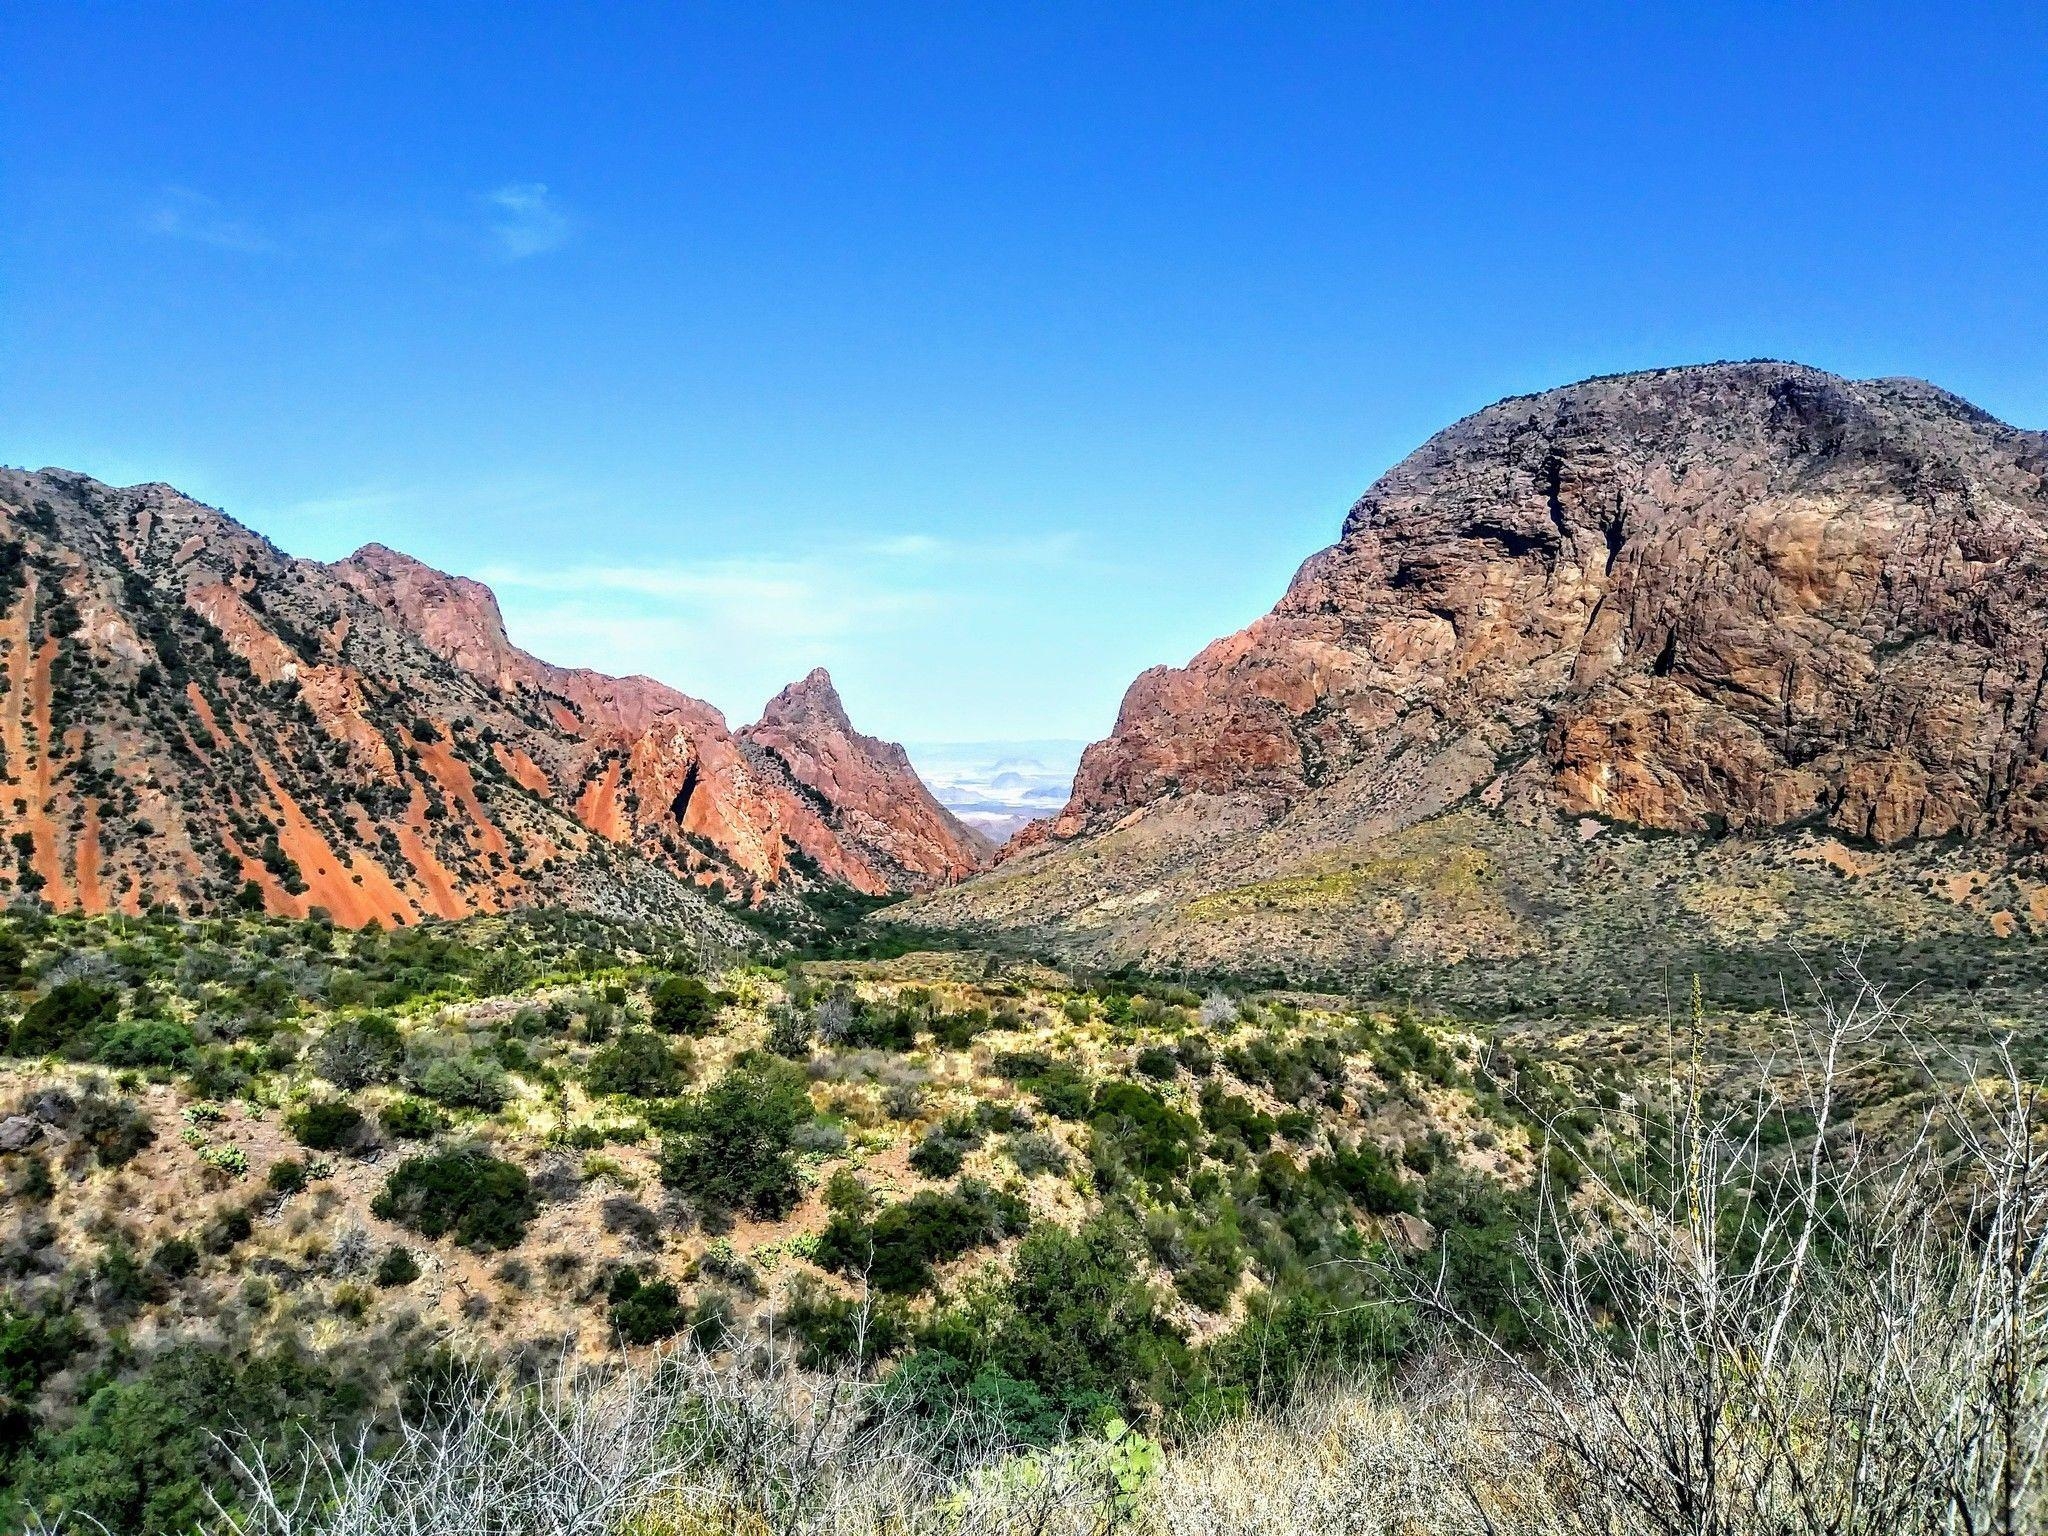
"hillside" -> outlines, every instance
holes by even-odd
[[[1085,987],[1056,972],[956,955],[698,972],[694,945],[670,930],[577,914],[531,913],[353,934],[313,920],[43,917],[0,915],[0,1180],[12,1218],[1,1245],[0,1517],[70,1506],[125,1530],[181,1531],[226,1472],[216,1433],[288,1436],[297,1424],[348,1435],[448,1387],[455,1358],[513,1371],[615,1364],[658,1343],[792,1351],[813,1370],[897,1366],[905,1401],[951,1436],[987,1419],[1013,1444],[1047,1444],[1114,1407],[1240,1400],[1337,1361],[1400,1356],[1416,1346],[1415,1318],[1351,1305],[1385,1287],[1363,1256],[1441,1248],[1475,1296],[1498,1286],[1547,1112],[1572,1107],[1566,1076],[1464,1031],[1308,997],[1203,998],[1171,988]],[[114,1452],[136,1422],[158,1427]]]
[[[1794,901],[1768,926],[1775,937],[1900,930],[1883,912],[1906,907],[1905,931],[1940,929],[1981,941],[2032,932],[2045,919],[2039,859],[2048,830],[2048,724],[2040,706],[2048,675],[2048,437],[2007,427],[1952,395],[1914,380],[1850,381],[1788,363],[1716,364],[1600,379],[1494,405],[1439,434],[1376,482],[1350,511],[1338,543],[1307,561],[1273,612],[1178,668],[1154,668],[1132,683],[1111,736],[1089,748],[1065,812],[1018,835],[999,870],[911,907],[912,920],[1041,937],[1094,957],[1208,969],[1360,971],[1390,959],[1428,962],[1551,947],[1581,925],[1570,915],[1620,896],[1598,867],[1607,848],[1628,848],[1629,877],[1673,889],[1660,915],[1676,941],[1701,932],[1689,909],[1714,897],[1694,878],[1789,889],[1801,864],[1827,868],[1847,900]],[[1404,835],[1451,816],[1425,843],[1507,853],[1478,859],[1518,877],[1455,879],[1463,854],[1408,881],[1350,877],[1399,858]],[[1308,914],[1306,935],[1260,914]]]
[[[68,911],[217,910],[234,901],[291,916],[322,909],[341,924],[402,923],[550,904],[669,919],[732,939],[742,933],[704,894],[748,902],[827,883],[878,896],[953,878],[983,861],[984,844],[936,808],[899,753],[854,732],[815,741],[803,761],[768,764],[708,705],[652,680],[555,667],[511,645],[489,589],[374,544],[333,565],[292,558],[224,515],[158,484],[118,490],[72,473],[0,471],[5,586],[0,592],[0,817],[17,858],[0,885]],[[857,786],[859,803],[835,800],[840,782]]]

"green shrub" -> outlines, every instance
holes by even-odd
[[[506,1248],[518,1244],[538,1206],[525,1173],[514,1165],[494,1157],[479,1147],[463,1146],[411,1158],[399,1164],[371,1205],[376,1216],[398,1221],[432,1238],[453,1232],[456,1242],[476,1248]]]
[[[868,1364],[891,1357],[908,1343],[913,1332],[905,1305],[889,1297],[871,1306],[856,1298],[833,1293],[807,1275],[796,1281],[777,1319],[780,1325],[803,1341],[798,1360],[806,1369],[821,1370]]]
[[[616,1272],[608,1288],[609,1316],[614,1328],[627,1343],[638,1345],[652,1344],[681,1332],[688,1323],[688,1315],[673,1284],[665,1279],[643,1280],[636,1269],[627,1265]]]
[[[1140,1051],[1135,1060],[1135,1068],[1142,1075],[1161,1081],[1169,1081],[1177,1077],[1180,1066],[1179,1058],[1172,1049],[1162,1045],[1154,1045]]]
[[[66,1368],[85,1345],[85,1328],[70,1314],[50,1309],[26,1311],[0,1298],[0,1468],[5,1468],[16,1450],[30,1439],[40,1419],[33,1406],[46,1380]]]
[[[1028,1131],[1017,1133],[1005,1138],[1002,1144],[1003,1150],[1020,1172],[1028,1177],[1044,1172],[1065,1172],[1069,1161],[1066,1151],[1056,1139],[1042,1132]]]
[[[966,1050],[977,1037],[992,1027],[991,1015],[986,1007],[976,1007],[960,1012],[943,1013],[932,1020],[930,1028],[934,1041],[940,1046],[954,1050]]]
[[[1037,1384],[1059,1398],[1075,1402],[1096,1394],[1124,1404],[1139,1401],[1154,1376],[1178,1362],[1181,1341],[1160,1315],[1157,1298],[1146,1281],[1128,1228],[1104,1215],[1071,1232],[1055,1226],[1042,1226],[1019,1244],[994,1341],[994,1362],[1014,1378]]]
[[[848,1020],[838,1043],[849,1047],[902,1052],[911,1050],[915,1046],[920,1019],[916,1012],[907,1007],[869,1004],[855,999]]]
[[[935,1179],[949,1178],[958,1173],[967,1155],[980,1145],[983,1138],[977,1127],[950,1124],[929,1130],[907,1157],[909,1166],[918,1172]]]
[[[763,1218],[779,1218],[794,1207],[800,1195],[793,1133],[812,1116],[804,1073],[789,1061],[751,1053],[737,1060],[718,1082],[666,1118],[665,1128],[671,1131],[659,1154],[659,1172],[664,1184],[687,1193],[716,1215],[739,1209]]]
[[[1137,1083],[1120,1081],[1101,1084],[1094,1097],[1090,1121],[1098,1167],[1116,1166],[1152,1184],[1165,1184],[1186,1171],[1200,1145],[1200,1125],[1194,1118],[1170,1107],[1156,1093]]]
[[[1335,1149],[1330,1155],[1312,1161],[1310,1171],[1350,1197],[1364,1210],[1377,1216],[1414,1212],[1417,1208],[1417,1195],[1385,1152],[1375,1143],[1363,1140],[1356,1147]]]
[[[414,1090],[425,1097],[445,1105],[495,1112],[508,1101],[511,1089],[503,1066],[494,1059],[465,1051],[439,1052],[428,1050],[407,1068]]]
[[[376,1285],[386,1288],[406,1287],[420,1276],[421,1270],[417,1260],[411,1250],[401,1245],[394,1245],[385,1253],[375,1273]]]
[[[131,1068],[170,1068],[185,1065],[191,1058],[196,1045],[191,1030],[183,1024],[163,1019],[142,1019],[113,1024],[104,1029],[94,1054],[94,1059],[108,1066]]]
[[[304,1187],[308,1179],[304,1163],[294,1159],[281,1159],[271,1165],[266,1176],[266,1182],[270,1188],[282,1194],[296,1193]]]
[[[1266,1150],[1278,1128],[1276,1120],[1262,1111],[1248,1098],[1227,1092],[1220,1084],[1212,1081],[1203,1085],[1199,1098],[1202,1121],[1208,1132],[1220,1142],[1232,1143],[1246,1153],[1255,1154]]]
[[[427,1140],[445,1130],[449,1123],[448,1117],[430,1103],[415,1098],[401,1098],[391,1102],[380,1111],[379,1120],[384,1130],[392,1136],[407,1140]]]
[[[649,997],[650,1021],[656,1029],[669,1034],[702,1035],[715,1026],[723,1000],[700,979],[692,976],[667,976],[654,986]]]
[[[47,1157],[32,1152],[17,1159],[19,1171],[9,1192],[12,1197],[27,1203],[44,1203],[54,1196],[56,1188]]]
[[[1052,1059],[1043,1052],[1027,1050],[998,1052],[991,1060],[991,1070],[995,1075],[1007,1081],[1027,1086],[1048,1073],[1053,1065]]]
[[[26,1008],[8,1034],[8,1053],[18,1056],[83,1055],[102,1025],[115,1020],[121,1003],[117,992],[82,981],[66,981],[51,988]]]
[[[151,1255],[150,1267],[158,1273],[170,1279],[179,1279],[191,1275],[197,1268],[200,1261],[199,1248],[191,1240],[181,1237],[172,1237],[160,1244]]]
[[[301,1144],[313,1150],[338,1150],[359,1140],[366,1119],[355,1106],[344,1100],[321,1100],[306,1103],[292,1109],[285,1117],[287,1127]]]
[[[211,1491],[230,1501],[228,1446],[252,1439],[273,1455],[282,1453],[310,1432],[348,1437],[350,1423],[365,1407],[361,1388],[337,1381],[297,1356],[279,1350],[244,1361],[197,1345],[180,1345],[155,1358],[134,1378],[100,1385],[62,1433],[45,1437],[21,1462],[15,1494],[27,1507],[129,1536],[181,1536],[211,1519]]]
[[[344,1019],[327,1028],[314,1055],[318,1073],[344,1092],[392,1079],[403,1057],[404,1043],[402,1034],[391,1019],[380,1014]]]
[[[683,1091],[693,1074],[694,1062],[686,1045],[673,1044],[651,1030],[631,1030],[593,1055],[586,1074],[586,1084],[592,1094],[665,1099]]]
[[[850,1276],[864,1276],[874,1288],[886,1294],[914,1295],[930,1287],[935,1266],[1024,1229],[1029,1217],[1022,1200],[973,1180],[965,1180],[953,1191],[923,1191],[908,1201],[882,1209],[870,1222],[854,1215],[836,1215],[822,1234],[814,1257],[821,1267]]]

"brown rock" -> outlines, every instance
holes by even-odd
[[[1881,843],[1960,832],[2038,841],[2043,833],[2043,625],[2048,623],[2048,438],[2006,427],[1954,397],[1915,380],[1856,383],[1785,363],[1686,368],[1594,381],[1494,406],[1439,435],[1377,483],[1350,512],[1340,543],[1309,561],[1272,615],[1210,646],[1185,669],[1153,669],[1131,686],[1114,734],[1088,752],[1065,820],[1077,830],[1098,830],[1140,803],[1191,793],[1264,795],[1276,805],[1368,767],[1391,769],[1470,743],[1476,762],[1533,753],[1524,771],[1560,809],[1669,829],[1760,828],[1811,818]]]
[[[1308,560],[1273,612],[1179,667],[1148,670],[1128,690],[1113,734],[1085,754],[1068,807],[1033,844],[1020,841],[999,874],[925,908],[931,921],[1016,921],[1020,891],[1072,932],[1098,922],[1104,900],[1149,883],[1183,899],[1289,869],[1316,850],[1357,848],[1472,797],[1513,818],[1559,813],[1672,831],[1761,833],[1809,822],[1882,845],[1955,835],[2037,849],[2047,837],[2048,436],[2008,427],[1954,396],[1915,380],[1850,381],[1789,363],[1712,364],[1595,380],[1494,405],[1440,433],[1380,479],[1349,512],[1339,543]],[[1063,850],[1115,841],[1118,857],[1063,858]]]
[[[823,827],[851,868],[855,861],[884,889],[925,889],[959,880],[988,865],[993,851],[987,839],[955,818],[930,795],[900,745],[859,734],[852,726],[828,673],[821,667],[784,689],[768,704],[760,721],[738,733],[765,780],[784,775],[816,801]]]

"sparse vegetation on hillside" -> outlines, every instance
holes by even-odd
[[[1785,1100],[1761,1105],[1747,1043],[1763,1022],[1702,1012],[1692,1045],[1634,1057],[1329,997],[1098,979],[962,952],[695,971],[690,947],[635,925],[535,914],[385,933],[255,918],[58,918],[0,917],[17,984],[0,1005],[0,1166],[10,1211],[0,1332],[0,1447],[17,1519],[66,1512],[126,1531],[177,1532],[220,1501],[250,1528],[371,1530],[252,1507],[224,1447],[282,1468],[308,1429],[373,1448],[392,1478],[453,1476],[483,1430],[464,1394],[590,1386],[656,1348],[709,1352],[662,1387],[749,1409],[842,1449],[900,1444],[904,1529],[939,1528],[956,1496],[1021,1519],[1003,1487],[1038,1466],[1063,1500],[1141,1442],[1166,1458],[1084,1524],[1179,1530],[1173,1468],[1223,1498],[1220,1462],[1260,1436],[1298,1461],[1310,1385],[1340,1381],[1332,1414],[1384,1454],[1451,1456],[1398,1418],[1425,1353],[1453,1349],[1485,1391],[1457,1410],[1458,1455],[1503,1458],[1526,1440],[1484,1438],[1504,1391],[1532,1434],[1546,1376],[1517,1370],[1595,1341],[1559,1330],[1629,1294],[1626,1274],[1570,1291],[1574,1222],[1657,1205],[1701,1116],[1714,1114],[1733,1227],[1785,1203],[1782,1173],[1808,1154],[1911,1143],[1903,1128],[1949,1104],[1965,1072],[1931,1073],[1897,1035],[1852,1040],[1816,1113],[1803,1069],[1773,1081]],[[734,1486],[698,1511],[643,1509],[636,1533],[742,1528],[754,1494]],[[185,1043],[123,1066],[106,1061],[106,1042],[145,1024]],[[832,1450],[802,1476],[858,1479]],[[816,1387],[836,1405],[814,1424],[795,1405]],[[360,1486],[342,1454],[346,1499],[396,1496]]]

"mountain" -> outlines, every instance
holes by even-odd
[[[2034,867],[2047,834],[2048,436],[2006,426],[1956,396],[1916,380],[1851,381],[1788,363],[1713,364],[1604,378],[1498,403],[1440,433],[1375,483],[1350,511],[1337,544],[1307,561],[1274,611],[1178,668],[1153,668],[1130,686],[1112,736],[1088,749],[1064,811],[1018,835],[999,870],[917,907],[919,920],[1037,931],[1091,953],[1167,964],[1362,964],[1544,949],[1585,903],[1644,874],[1630,848],[1661,835],[1716,868],[1682,878],[1773,886],[1794,908],[1784,931],[1801,932],[1800,870],[1972,909],[1977,929],[2048,922]]]
[[[741,740],[713,707],[650,679],[555,667],[511,645],[490,590],[374,544],[333,565],[293,558],[224,515],[160,484],[116,489],[68,471],[0,471],[0,751],[0,813],[17,859],[0,881],[66,909],[133,911],[158,902],[195,910],[254,895],[271,911],[300,914],[319,906],[348,926],[559,903],[737,932],[702,892],[760,901],[826,881],[881,895],[949,879],[983,860],[984,845],[939,815],[899,752],[855,734],[836,705],[809,729],[806,761],[838,764],[839,780],[781,762],[770,745]],[[857,803],[835,800],[840,781],[857,790]]]
[[[944,808],[921,781],[903,746],[862,735],[853,728],[828,673],[820,667],[770,700],[759,721],[738,733],[743,747],[765,781],[783,780],[798,797],[807,797],[846,853],[861,858],[864,871],[888,890],[920,889],[956,882],[990,863],[995,845]]]

